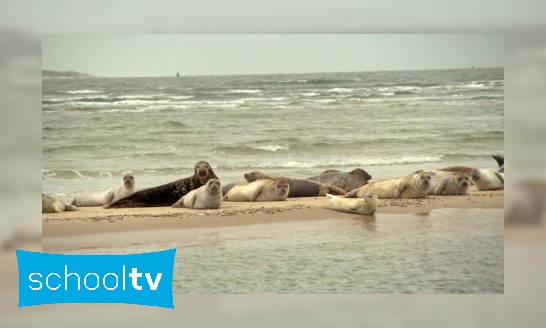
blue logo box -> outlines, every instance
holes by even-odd
[[[61,303],[119,303],[174,308],[172,286],[173,271],[176,248],[162,251],[138,254],[120,255],[72,255],[54,254],[16,250],[19,275],[19,307],[26,306]]]

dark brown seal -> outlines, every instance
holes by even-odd
[[[316,181],[335,186],[344,190],[351,191],[360,187],[368,183],[368,181],[372,179],[372,176],[368,174],[365,170],[358,168],[350,172],[341,172],[333,170],[329,170],[324,172],[318,176],[308,178],[308,180]]]
[[[156,187],[146,189],[138,191],[128,196],[104,206],[105,209],[112,208],[143,207],[171,206],[192,190],[196,189],[204,185],[211,179],[218,179],[214,173],[209,163],[205,161],[199,161],[194,168],[194,175],[189,177]]]
[[[345,190],[334,186],[316,181],[301,179],[296,179],[273,175],[267,175],[259,171],[254,171],[254,172],[244,174],[245,178],[248,182],[253,182],[260,179],[270,179],[275,181],[280,180],[286,180],[289,185],[289,193],[288,198],[305,197],[324,196],[328,193],[336,195],[342,195],[347,194]]]

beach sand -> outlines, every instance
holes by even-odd
[[[83,208],[79,211],[48,214],[42,214],[42,238],[71,237],[76,237],[100,234],[158,230],[229,227],[261,224],[330,219],[334,217],[356,217],[360,215],[337,212],[330,209],[328,199],[324,197],[311,197],[309,198],[290,198],[283,202],[261,202],[257,203],[243,202],[223,202],[221,208],[216,210],[199,210],[180,208],[160,207],[150,208],[104,209],[100,207],[91,207]],[[424,199],[410,200],[406,199],[390,200],[380,200],[377,213],[407,214],[426,213],[434,209],[451,208],[468,208],[500,209],[504,208],[504,191],[478,191],[472,185],[467,196],[428,196]],[[115,244],[116,240],[109,241]]]

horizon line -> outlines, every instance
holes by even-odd
[[[441,68],[423,69],[379,70],[353,71],[310,72],[288,73],[246,73],[224,74],[207,74],[185,75],[176,76],[177,72],[173,75],[159,75],[137,76],[105,76],[93,75],[90,73],[71,70],[60,70],[42,69],[42,71],[61,72],[71,72],[90,75],[87,77],[71,77],[74,78],[134,78],[175,77],[197,77],[220,76],[241,76],[264,75],[284,75],[307,74],[327,74],[350,73],[382,72],[387,72],[420,71],[452,70],[473,69],[480,69],[503,68],[505,66],[482,66],[478,67],[472,66],[473,67],[455,68]]]

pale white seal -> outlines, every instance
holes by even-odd
[[[380,180],[369,183],[342,196],[345,198],[363,198],[369,192],[375,192],[379,199],[415,198],[424,198],[428,193],[431,186],[431,173],[424,171],[415,174],[397,178]]]
[[[202,186],[197,189],[191,191],[174,204],[172,206],[173,208],[177,208],[181,207],[199,209],[216,209],[220,208],[222,200],[222,189],[220,181],[217,179],[211,179],[207,181],[206,185]]]
[[[262,179],[246,184],[240,184],[235,186],[224,196],[223,200],[227,201],[238,202],[270,201],[285,201],[287,198],[289,193],[290,187],[288,182],[284,180],[278,180],[276,181],[268,179]]]
[[[491,169],[477,169],[472,172],[470,176],[471,180],[479,191],[494,190],[504,190],[504,174]]]
[[[71,204],[81,207],[96,206],[103,206],[117,200],[130,195],[136,191],[134,175],[131,173],[126,173],[123,177],[121,185],[116,187],[103,190],[99,190],[91,191],[79,194],[75,197]]]
[[[64,204],[63,202],[53,197],[47,196],[42,193],[42,213],[60,213],[66,211],[75,211],[79,210],[76,206]]]
[[[368,192],[364,198],[349,199],[338,196],[336,196],[329,194],[325,194],[329,199],[332,209],[337,211],[356,214],[370,215],[374,214],[377,208],[378,198],[376,192]]]

